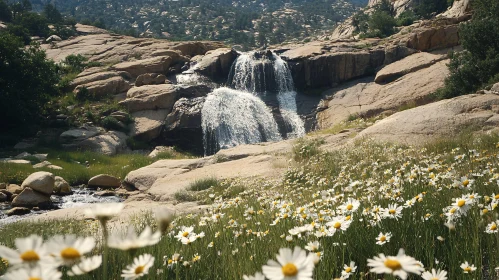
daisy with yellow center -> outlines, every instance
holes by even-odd
[[[314,266],[313,259],[308,257],[306,251],[296,246],[294,250],[287,248],[281,248],[277,257],[277,262],[273,260],[269,260],[267,264],[262,267],[263,274],[270,280],[296,279],[305,280],[312,280]]]
[[[471,208],[473,201],[470,199],[465,195],[464,195],[460,198],[455,198],[455,202],[450,206],[452,206],[458,210],[460,215],[466,216],[468,210]]]
[[[385,234],[381,232],[380,232],[377,238],[375,239],[377,240],[376,244],[380,245],[384,245],[384,244],[389,242],[392,236],[393,235],[389,232],[388,232]]]
[[[95,256],[93,257],[84,259],[78,264],[74,265],[68,273],[69,276],[83,275],[88,273],[98,268],[99,268],[102,263],[102,256]]]
[[[148,225],[140,235],[137,235],[133,226],[129,226],[125,237],[115,232],[109,239],[108,247],[126,251],[137,249],[157,244],[161,238],[161,232],[152,232],[152,230]]]
[[[434,269],[433,268],[431,272],[427,271],[423,272],[424,273],[420,276],[425,280],[447,280],[447,272],[444,270],[442,270],[438,269],[437,271]]]
[[[60,280],[63,274],[51,266],[46,266],[42,267],[37,265],[35,266],[29,266],[25,267],[15,270],[11,271],[1,277],[4,280]]]
[[[352,198],[348,198],[346,202],[343,205],[339,206],[339,209],[343,211],[343,213],[351,213],[356,212],[360,205],[360,202],[357,200]]]
[[[467,260],[466,262],[460,265],[460,266],[465,274],[467,274],[473,272],[477,269],[473,264],[470,265]]]
[[[148,274],[149,269],[153,266],[155,258],[152,255],[148,254],[144,254],[134,259],[133,263],[127,266],[122,272],[121,277],[122,277],[126,280],[132,280],[137,279],[147,274]]]
[[[406,255],[403,249],[400,249],[397,256],[386,256],[382,254],[372,259],[368,259],[368,266],[371,267],[370,272],[378,274],[391,274],[399,277],[404,280],[408,277],[409,273],[411,273],[419,275],[424,269],[419,261],[411,257]]]
[[[486,228],[485,232],[490,234],[497,233],[499,230],[498,231],[499,220],[495,220],[497,221],[488,224]]]
[[[397,220],[402,217],[402,212],[403,208],[402,206],[398,206],[395,202],[395,204],[390,204],[387,206],[389,207],[382,210],[382,217],[385,218],[395,219]]]
[[[80,261],[81,258],[86,254],[92,251],[95,246],[95,239],[91,237],[79,238],[74,235],[68,235],[64,236],[59,235],[55,236],[47,242],[47,249],[55,259],[58,264],[63,265],[72,265]]]
[[[341,273],[342,277],[345,279],[349,278],[351,274],[354,274],[356,272],[357,266],[355,266],[355,262],[351,261],[349,265],[347,265],[345,264],[342,272]]]
[[[335,217],[329,222],[325,225],[329,226],[328,231],[328,236],[332,236],[333,235],[338,231],[346,231],[349,227],[352,222],[352,220],[346,220],[346,218],[342,216],[338,216],[336,217]]]
[[[7,260],[10,265],[15,266],[23,264],[35,264],[41,261],[49,259],[50,261],[50,254],[47,252],[46,247],[43,243],[42,237],[36,235],[32,235],[26,238],[19,238],[15,240],[17,250],[14,250],[5,246],[0,246],[0,255],[3,259]]]

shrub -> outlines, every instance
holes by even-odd
[[[398,26],[408,26],[414,23],[414,22],[417,18],[413,11],[409,10],[402,12],[396,19],[397,25]]]
[[[101,121],[101,125],[108,130],[114,130],[126,132],[128,131],[127,127],[125,126],[119,121],[115,118],[111,116],[107,116]]]
[[[212,177],[208,178],[195,180],[193,183],[191,183],[187,189],[190,191],[202,191],[210,188],[219,186],[220,183],[216,177]]]
[[[17,128],[21,126],[38,124],[42,120],[41,116],[45,111],[47,104],[51,97],[59,95],[57,85],[59,81],[56,65],[51,61],[46,60],[46,53],[37,46],[30,46],[26,49],[23,43],[16,37],[10,34],[0,34],[0,61],[4,62],[0,64],[0,87],[3,91],[0,95],[0,127],[10,129]]]
[[[460,37],[462,45],[465,51],[451,54],[451,61],[449,65],[450,74],[445,83],[445,87],[437,92],[440,98],[449,98],[465,94],[472,93],[494,81],[494,77],[499,73],[499,2],[495,1],[481,0],[476,0],[474,3],[475,14],[473,18],[470,22],[463,24],[460,30]]]

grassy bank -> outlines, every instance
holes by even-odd
[[[213,206],[206,212],[177,217],[169,233],[157,244],[130,254],[112,249],[110,256],[111,270],[107,276],[101,277],[102,269],[78,279],[118,279],[122,269],[132,261],[133,256],[148,252],[157,258],[146,279],[242,279],[243,275],[251,275],[262,270],[262,265],[275,258],[280,248],[306,247],[310,242],[318,242],[317,249],[307,248],[321,258],[314,271],[314,279],[329,279],[340,277],[344,265],[354,261],[358,267],[347,279],[379,279],[384,276],[371,273],[366,261],[381,253],[395,257],[400,248],[423,264],[426,270],[443,269],[448,272],[448,279],[497,279],[495,268],[499,266],[499,235],[497,231],[489,233],[490,224],[498,219],[498,151],[499,136],[495,135],[478,137],[468,134],[419,148],[380,144],[367,141],[359,142],[356,146],[333,152],[323,152],[317,146],[318,142],[300,142],[294,150],[296,161],[281,180],[274,182],[258,180],[240,181],[204,188],[216,182],[207,180],[194,185]],[[192,226],[196,235],[204,231],[204,237],[200,237],[185,246],[173,236],[183,230],[182,226]],[[21,237],[17,223],[0,230],[0,234],[7,246],[13,246],[14,237]],[[134,218],[129,222],[140,231],[147,225],[156,226],[150,214]],[[44,233],[45,224],[31,224],[29,233]],[[459,266],[466,261],[476,266],[477,270],[467,273]],[[337,219],[348,226],[344,229],[337,229],[327,223]],[[246,187],[235,196],[228,196],[232,188]],[[379,243],[379,233],[392,238]],[[171,256],[177,252],[182,260],[176,263]],[[409,279],[422,279],[413,274]],[[63,233],[76,229],[66,228]]]
[[[33,168],[31,164],[17,164],[0,162],[0,182],[6,182],[16,184],[21,184],[24,179],[32,173],[38,171],[47,171],[63,178],[71,185],[86,184],[90,178],[99,174],[108,174],[123,179],[129,172],[150,164],[161,159],[177,159],[194,157],[192,155],[178,151],[167,151],[160,153],[156,158],[150,158],[146,155],[138,154],[121,154],[114,156],[109,156],[92,152],[64,151],[49,149],[38,149],[37,153],[44,153],[48,154],[47,160],[53,164],[62,167],[62,170],[57,170],[46,168]],[[1,157],[15,156],[17,152],[7,152],[3,151]],[[28,158],[32,164],[41,162],[33,157]]]

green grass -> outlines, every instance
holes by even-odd
[[[216,187],[196,192],[197,198],[213,203],[209,209],[197,214],[178,215],[169,235],[165,235],[159,244],[141,249],[132,255],[111,249],[109,275],[102,276],[102,269],[79,279],[118,279],[121,270],[132,261],[132,257],[148,252],[157,258],[146,279],[242,279],[243,275],[254,275],[270,259],[274,259],[280,248],[297,246],[304,248],[308,242],[318,241],[322,258],[314,271],[314,279],[321,280],[339,277],[344,264],[355,261],[358,269],[349,279],[395,279],[370,273],[367,260],[379,254],[396,255],[400,248],[404,248],[407,254],[422,262],[427,270],[433,268],[445,269],[452,280],[485,279],[496,279],[494,270],[499,264],[499,233],[491,234],[485,233],[486,226],[498,218],[498,207],[483,215],[483,208],[489,206],[497,192],[499,135],[478,136],[468,133],[449,140],[442,140],[424,147],[415,148],[377,143],[369,141],[360,141],[354,146],[331,152],[318,149],[291,165],[281,180],[256,179],[223,181]],[[316,233],[322,230],[329,219],[339,214],[348,198],[357,199],[361,206],[353,213],[343,213],[353,221],[348,229],[328,237],[317,237]],[[455,231],[446,227],[445,209],[458,198],[473,192],[477,200],[465,215],[455,220]],[[205,236],[185,246],[173,236],[181,230],[181,226],[193,226],[195,233],[204,232]],[[378,219],[377,208],[386,208],[393,203],[408,205],[402,210],[400,219]],[[130,223],[139,229],[149,225],[156,227],[151,214],[131,218]],[[30,231],[13,234],[3,243],[12,247],[12,238],[39,232],[48,225],[31,224]],[[291,235],[289,229],[312,224],[313,232],[306,232],[287,241],[285,237]],[[393,236],[389,243],[377,246],[375,238],[381,233],[391,232]],[[471,274],[464,274],[460,266],[465,260],[479,268]],[[474,181],[465,190],[454,183],[464,176]],[[165,264],[175,252],[183,258],[179,264],[169,266]],[[193,263],[196,253],[202,258]],[[183,265],[184,260],[189,263],[189,268]],[[408,279],[422,279],[416,275]],[[61,228],[61,233],[72,232]]]
[[[219,180],[215,177],[208,177],[210,178],[199,179],[190,184],[187,190],[192,191],[201,191],[214,187],[218,186],[220,184]]]
[[[15,184],[21,184],[23,180],[33,172],[42,171],[47,171],[63,178],[71,185],[86,184],[91,177],[101,174],[108,174],[123,179],[129,172],[148,165],[158,160],[165,159],[173,159],[190,158],[193,156],[176,150],[174,151],[161,153],[155,158],[150,158],[146,155],[136,154],[121,154],[113,156],[109,156],[94,152],[62,151],[51,149],[46,149],[40,148],[37,152],[49,154],[47,160],[53,164],[62,167],[62,170],[55,170],[47,168],[42,168],[34,169],[30,164],[13,164],[0,162],[0,182],[5,182]],[[3,156],[15,155],[15,152],[2,152]],[[28,158],[33,164],[40,162],[33,158]],[[88,167],[85,165],[88,161]]]

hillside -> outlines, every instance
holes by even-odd
[[[234,44],[239,44],[249,47],[257,47],[289,41],[298,41],[310,36],[319,34],[333,29],[335,25],[351,15],[361,7],[367,5],[367,0],[316,0],[270,1],[266,0],[248,1],[238,0],[234,1],[222,0],[210,1],[204,0],[160,1],[142,0],[138,1],[116,0],[97,1],[93,0],[57,0],[51,1],[63,14],[73,16],[80,22],[88,24],[93,23],[108,29],[135,36],[165,38],[176,40],[220,40]],[[40,10],[50,1],[44,0],[33,1],[34,8]]]

